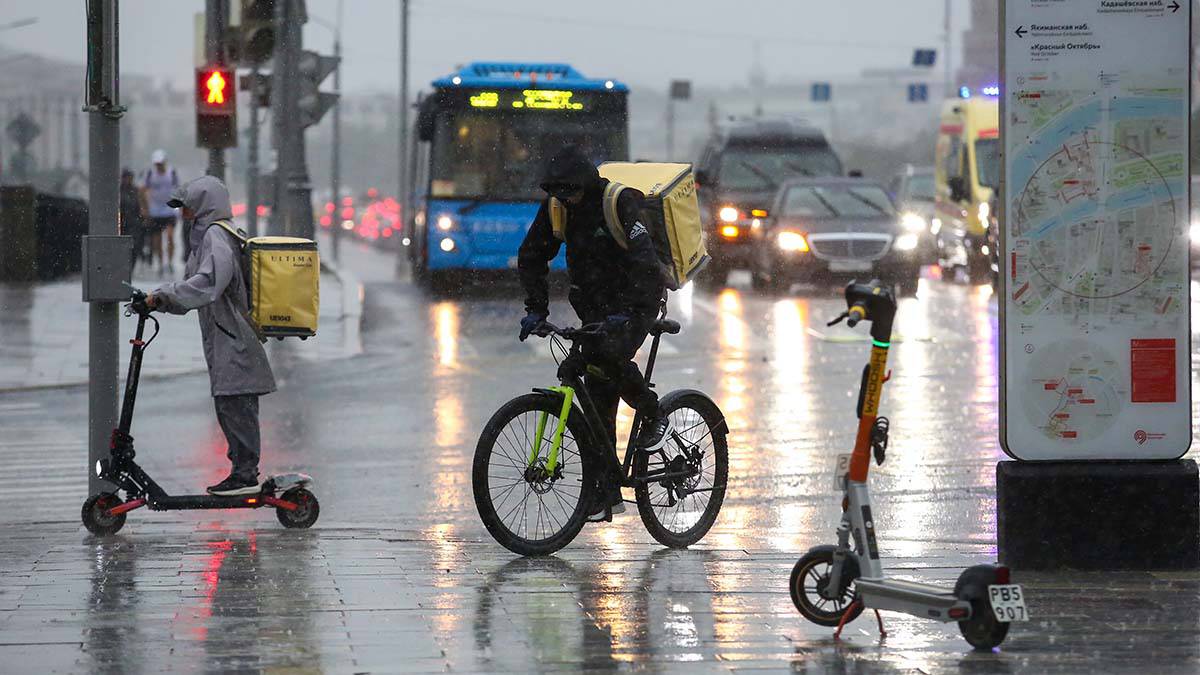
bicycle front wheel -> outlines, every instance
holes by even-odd
[[[500,408],[487,423],[478,442],[473,462],[472,483],[475,502],[483,524],[495,540],[509,550],[522,555],[549,555],[570,543],[584,525],[592,498],[593,482],[590,464],[583,461],[586,428],[578,413],[568,416],[556,462],[551,466],[550,455],[562,407],[562,397],[536,393],[517,397]]]
[[[664,396],[660,404],[663,412],[668,415],[673,429],[668,441],[660,450],[650,453],[635,449],[633,477],[647,480],[635,486],[635,496],[640,516],[649,533],[661,544],[674,548],[682,548],[698,542],[713,525],[723,503],[728,475],[728,452],[724,416],[714,402],[702,393],[694,391],[677,391]]]

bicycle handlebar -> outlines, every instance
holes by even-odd
[[[590,324],[576,328],[560,328],[548,322],[544,321],[531,333],[540,337],[546,337],[552,334],[563,338],[572,341],[587,337],[595,337],[603,334],[603,332],[599,327],[604,324],[598,323]]]

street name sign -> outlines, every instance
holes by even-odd
[[[1001,443],[1009,455],[1022,460],[1147,460],[1179,458],[1191,443],[1189,208],[1190,3],[1155,0],[1005,0],[1001,10],[1001,128],[1003,141],[1000,198]]]

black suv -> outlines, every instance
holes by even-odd
[[[841,162],[820,130],[784,120],[756,120],[733,123],[719,130],[707,143],[697,164],[696,176],[701,214],[708,252],[712,259],[706,271],[706,280],[715,285],[723,284],[730,270],[736,268],[750,269],[752,256],[751,232],[764,225],[771,204],[780,185],[792,178],[839,176],[843,170]]]

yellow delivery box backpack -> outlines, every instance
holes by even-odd
[[[709,260],[703,240],[692,165],[683,163],[631,162],[606,162],[598,167],[600,175],[610,181],[604,193],[603,202],[605,222],[620,246],[627,247],[627,241],[617,213],[617,198],[625,188],[634,188],[642,194],[639,219],[652,236],[664,274],[664,281],[668,289],[677,290],[695,277]],[[566,209],[556,198],[550,198],[550,219],[555,236],[561,240],[565,239]]]
[[[308,239],[276,236],[249,237],[228,221],[214,221],[240,242],[241,261],[248,290],[249,319],[263,341],[269,338],[299,337],[303,339],[316,334],[318,324],[320,265],[316,242]]]

